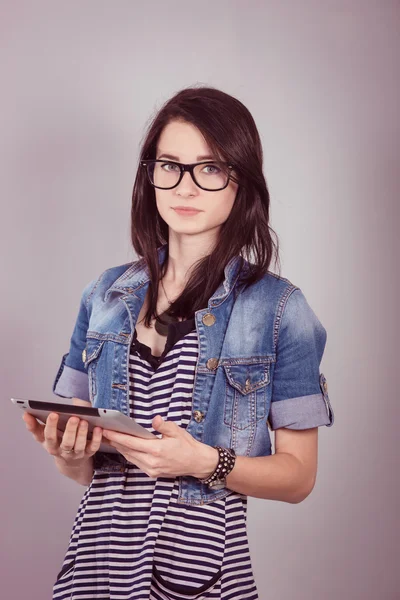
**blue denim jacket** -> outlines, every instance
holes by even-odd
[[[326,379],[319,369],[327,338],[325,329],[311,308],[301,290],[287,279],[269,272],[257,283],[244,290],[239,277],[240,258],[235,256],[224,269],[225,279],[209,300],[207,308],[195,312],[195,320],[199,343],[199,353],[195,374],[192,403],[192,418],[186,429],[195,439],[212,446],[234,447],[237,455],[266,456],[271,455],[271,441],[269,431],[279,428],[302,429],[334,424],[334,416],[328,395]],[[63,356],[53,386],[53,392],[63,398],[77,397],[90,401],[94,407],[117,409],[129,416],[129,352],[137,319],[147,291],[150,278],[143,258],[133,262],[110,268],[88,284],[83,291],[77,318],[70,342],[69,352]],[[212,490],[192,476],[180,476],[179,481],[179,502],[185,504],[205,504],[228,495],[230,489]],[[166,250],[166,244],[158,249],[159,262],[164,261]]]

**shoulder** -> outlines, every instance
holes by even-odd
[[[104,295],[107,290],[119,279],[129,272],[130,273],[137,266],[142,263],[143,259],[137,259],[130,262],[124,263],[106,268],[89,281],[85,286],[82,295],[82,296],[87,305],[94,295]]]
[[[255,283],[252,283],[249,287],[244,289],[244,293],[250,295],[259,295],[263,300],[268,302],[271,306],[279,306],[283,307],[290,295],[296,290],[300,290],[299,286],[287,278],[279,275],[268,269]],[[251,268],[251,265],[245,260],[244,269],[244,278]]]
[[[301,287],[289,279],[268,270],[258,281],[243,292],[245,297],[249,296],[252,302],[254,293],[260,310],[272,315],[275,340],[288,332],[297,336],[309,336],[317,334],[322,337],[326,337],[326,331]]]

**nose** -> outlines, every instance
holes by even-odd
[[[190,172],[185,171],[183,175],[182,179],[179,184],[175,189],[178,195],[185,196],[190,195],[194,195],[198,192],[199,188],[195,183],[192,178]]]

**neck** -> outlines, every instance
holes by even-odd
[[[167,290],[168,297],[174,294],[169,294],[168,290],[174,289],[178,292],[183,290],[190,276],[192,270],[200,260],[211,253],[215,243],[215,238],[210,235],[210,231],[197,235],[181,235],[170,231],[168,246],[167,268],[163,280],[165,286]]]

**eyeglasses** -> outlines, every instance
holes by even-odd
[[[231,173],[233,166],[221,161],[203,161],[198,163],[184,164],[178,162],[159,159],[157,160],[141,160],[140,163],[142,167],[146,168],[148,179],[152,186],[161,189],[171,189],[177,186],[181,181],[185,171],[189,171],[195,184],[202,189],[208,191],[218,191],[226,188],[231,177]]]

